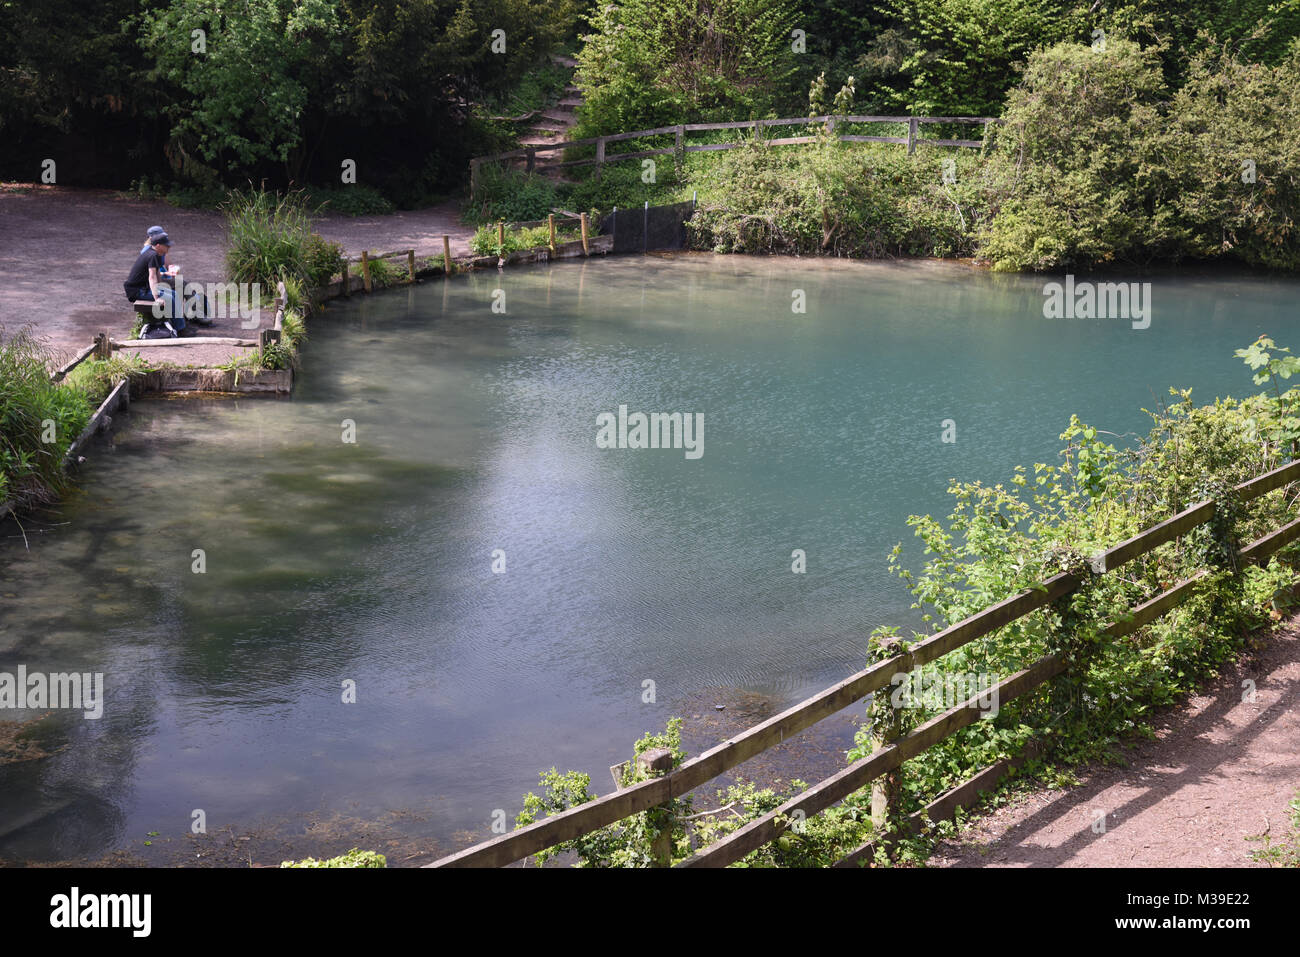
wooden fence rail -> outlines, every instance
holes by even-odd
[[[1075,591],[1083,583],[1080,574],[1060,573],[913,644],[701,754],[661,777],[654,777],[435,861],[429,867],[500,867],[686,794],[721,774],[889,684],[895,675],[909,672]],[[676,866],[724,866],[780,836],[789,827],[792,813],[816,814],[980,718],[979,701],[993,689],[986,689],[981,695],[935,717],[701,851]],[[1091,562],[1095,572],[1108,572],[1213,519],[1215,503],[1207,499],[1097,555]],[[1105,633],[1114,639],[1134,632],[1190,598],[1208,572],[1202,571],[1145,601],[1108,626]],[[997,684],[998,700],[1009,700],[1033,689],[1065,670],[1064,659],[1053,653]],[[1233,492],[1245,503],[1300,479],[1299,460],[1237,485]],[[1263,563],[1280,548],[1300,538],[1300,518],[1240,549],[1242,562]]]
[[[686,144],[686,133],[709,131],[751,129],[757,139],[765,128],[825,123],[833,129],[840,124],[907,124],[907,136],[837,135],[836,139],[842,142],[876,142],[906,144],[909,153],[914,153],[917,145],[926,145],[980,148],[984,141],[967,139],[926,139],[919,136],[919,125],[940,123],[966,125],[984,125],[1001,122],[997,117],[930,117],[914,116],[822,115],[802,117],[713,123],[691,123],[525,147],[501,153],[472,158],[469,162],[471,194],[477,185],[479,167],[483,164],[523,159],[527,173],[536,170],[538,155],[578,147],[595,146],[595,157],[548,163],[548,167],[557,169],[596,165],[598,177],[605,163],[639,159],[657,155],[733,149],[745,145],[744,141],[715,144]],[[628,140],[671,134],[676,138],[673,146],[625,153],[607,153],[607,144]],[[769,145],[789,145],[816,142],[815,135],[764,140]]]

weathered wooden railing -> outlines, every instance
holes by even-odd
[[[677,770],[644,781],[433,862],[430,867],[500,867],[684,795],[758,754],[890,684],[896,674],[907,673],[1077,590],[1081,576],[1063,572],[903,649],[898,654],[853,675],[814,696],[683,763]],[[995,690],[991,688],[928,721],[691,856],[676,866],[725,866],[781,836],[794,820],[818,813],[980,718],[980,703]],[[1095,556],[1091,564],[1095,572],[1107,573],[1213,519],[1216,504],[1207,499]],[[1105,630],[1113,638],[1129,635],[1190,598],[1207,571],[1202,571],[1140,604]],[[1067,669],[1061,654],[1050,654],[994,686],[1000,703],[1032,690]],[[1237,485],[1234,491],[1243,503],[1300,480],[1299,460]],[[1242,563],[1265,563],[1273,553],[1300,537],[1299,518],[1239,550]],[[970,792],[972,783],[987,776],[983,772],[944,795],[931,806],[953,804],[956,792]],[[862,848],[849,857],[861,857]]]
[[[912,154],[918,145],[948,146],[980,148],[983,140],[959,139],[926,139],[919,136],[920,124],[950,124],[983,125],[1000,121],[992,117],[953,117],[824,115],[818,116],[716,123],[683,124],[542,145],[533,145],[497,154],[472,158],[469,162],[472,192],[477,182],[478,169],[483,164],[523,158],[527,172],[535,171],[538,154],[550,153],[574,147],[595,146],[595,157],[545,164],[550,168],[566,168],[591,165],[598,166],[597,176],[605,163],[700,151],[728,150],[744,146],[745,142],[689,144],[685,142],[687,133],[737,129],[752,129],[755,140],[761,136],[763,130],[775,127],[824,123],[834,129],[837,124],[907,124],[907,136],[845,134],[834,137],[841,142],[874,142],[904,144]],[[676,139],[672,147],[611,154],[607,152],[607,144],[628,140],[673,134]],[[789,145],[815,142],[816,135],[765,139],[767,145]]]

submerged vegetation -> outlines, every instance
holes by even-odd
[[[1006,484],[956,483],[949,489],[955,506],[945,521],[924,515],[908,519],[929,556],[919,572],[902,567],[899,545],[889,561],[936,632],[1063,571],[1082,573],[1086,581],[1074,592],[924,666],[908,685],[931,688],[959,685],[972,674],[987,677],[989,687],[1054,652],[1072,653],[1079,664],[1049,683],[1008,702],[908,761],[892,776],[898,797],[885,833],[873,831],[869,787],[744,858],[743,866],[827,866],[866,841],[881,841],[876,863],[922,862],[942,826],[914,836],[896,831],[900,820],[999,759],[1023,755],[1030,741],[1046,749],[1029,767],[1056,779],[1081,762],[1107,758],[1126,736],[1148,734],[1155,710],[1173,704],[1243,651],[1251,634],[1270,627],[1292,600],[1299,546],[1286,546],[1262,568],[1239,561],[1239,548],[1292,520],[1297,492],[1294,483],[1242,504],[1232,486],[1288,462],[1297,436],[1300,388],[1281,388],[1300,362],[1265,338],[1238,352],[1269,391],[1240,400],[1228,398],[1197,406],[1188,390],[1172,391],[1172,402],[1150,411],[1152,429],[1131,448],[1117,448],[1097,429],[1074,418],[1063,433],[1062,462],[1017,468]],[[789,796],[742,782],[717,797],[726,814],[696,814],[687,799],[673,809],[675,860],[781,805]],[[1123,574],[1094,574],[1087,558],[1205,498],[1215,502],[1219,518],[1126,564]],[[651,810],[540,855],[571,850],[585,866],[643,865],[658,830]],[[849,762],[868,756],[884,721],[901,734],[952,707],[952,703],[880,693],[870,704]],[[1192,599],[1124,638],[1112,639],[1103,630],[1134,606],[1205,569]],[[590,800],[586,776],[552,771],[542,775],[544,796],[528,795],[520,825]],[[664,736],[649,736],[636,747],[669,746],[680,765],[680,722],[673,722]],[[883,645],[899,638],[898,628],[880,627],[866,641],[873,661]],[[695,813],[688,836],[680,820]]]

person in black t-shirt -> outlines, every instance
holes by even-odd
[[[165,234],[153,237],[154,242],[147,250],[140,253],[124,283],[125,296],[132,302],[140,300],[163,300],[163,314],[179,335],[185,328],[184,312],[178,306],[174,289],[164,284],[161,279],[165,270],[164,259],[171,245],[169,237]]]

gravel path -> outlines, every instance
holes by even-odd
[[[101,328],[124,339],[135,320],[121,286],[150,225],[163,224],[175,244],[168,261],[182,266],[187,282],[215,282],[224,278],[225,229],[223,216],[214,211],[177,209],[165,203],[125,197],[114,191],[0,182],[0,271],[7,279],[0,287],[0,325],[12,329],[28,324],[59,353],[68,356],[89,343]],[[353,218],[334,214],[318,218],[317,229],[326,238],[340,243],[349,257],[366,249],[384,251],[414,247],[420,257],[442,253],[442,234],[452,235],[452,256],[467,256],[472,229],[460,224],[457,204],[448,202],[429,209]],[[208,365],[222,362],[241,349],[197,345],[193,348],[169,350],[168,360],[180,365]],[[229,318],[201,331],[201,335],[257,339],[257,329],[241,329],[239,319]],[[261,325],[269,325],[274,317],[264,314]]]
[[[932,866],[1087,867],[1156,867],[1259,866],[1249,855],[1263,846],[1246,838],[1267,833],[1277,842],[1289,832],[1288,804],[1300,786],[1300,614],[1186,704],[1156,719],[1157,738],[1130,746],[1124,753],[1128,767],[1098,766],[1086,770],[1078,787],[1033,793],[976,821],[957,842],[941,845],[931,859]],[[1244,700],[1243,681],[1255,682],[1255,701]],[[1101,813],[1106,814],[1103,834],[1093,829]]]

